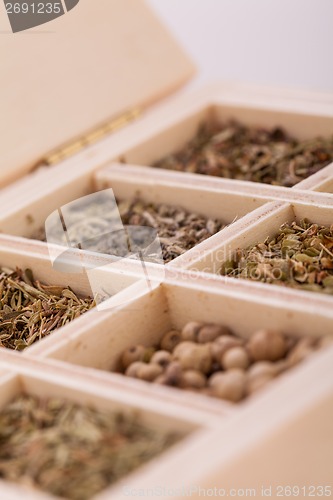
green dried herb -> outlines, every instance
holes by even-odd
[[[169,262],[222,229],[224,225],[221,221],[213,219],[194,213],[190,213],[181,207],[145,202],[139,199],[132,201],[118,201],[117,205],[122,222],[125,226],[142,226],[156,229],[162,251],[162,256],[165,263]],[[122,238],[118,231],[112,231],[112,212],[105,207],[109,200],[106,196],[104,205],[103,196],[98,196],[96,205],[91,204],[87,207],[83,205],[80,211],[69,212],[67,216],[72,222],[70,238],[73,245],[84,241],[84,248],[87,250],[124,257],[132,253],[140,252],[140,257],[147,261],[160,262],[162,257],[156,253],[156,246],[151,245],[152,241],[147,241],[147,232],[143,227],[141,237],[139,228],[135,231],[136,245],[130,244],[126,239]],[[61,228],[56,228],[53,237],[57,239],[59,244],[67,245],[66,236]],[[45,232],[41,230],[35,235],[36,239],[45,240]]]
[[[27,270],[23,273],[18,267],[15,272],[4,268],[0,268],[0,347],[18,350],[22,350],[64,325],[75,319],[95,306],[95,301],[90,298],[79,298],[69,287],[45,285],[34,279],[31,270]]]
[[[156,162],[153,167],[215,176],[290,187],[311,175],[317,172],[333,161],[333,135],[326,138],[320,137],[309,140],[300,141],[290,136],[281,128],[266,129],[257,127],[250,127],[234,121],[218,125],[202,125],[199,129],[197,134],[183,149]]]
[[[103,412],[87,407],[82,407],[72,403],[53,399],[42,400],[29,396],[23,396],[16,399],[0,412],[0,477],[4,479],[40,489],[49,493],[73,500],[83,500],[88,499],[157,455],[177,441],[180,437],[173,434],[149,429],[138,421],[137,415]]]
[[[223,263],[219,273],[223,275],[282,285],[309,291],[333,294],[333,224],[329,227],[312,223],[305,218],[299,224],[295,222],[282,224],[278,233],[273,238],[268,237],[265,241],[244,249],[239,249],[232,254],[231,258]]]

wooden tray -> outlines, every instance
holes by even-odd
[[[159,419],[171,428],[185,425],[194,430],[188,440],[130,477],[127,482],[133,489],[149,485],[219,487],[250,487],[266,481],[275,484],[274,467],[280,470],[276,477],[285,485],[308,480],[307,468],[312,463],[309,456],[318,454],[318,443],[324,442],[320,422],[326,430],[333,403],[332,348],[323,349],[306,361],[275,380],[259,393],[236,405],[171,388],[154,386],[113,372],[121,351],[132,343],[155,343],[170,327],[181,328],[189,319],[227,324],[240,335],[247,336],[260,327],[273,326],[287,332],[306,336],[333,335],[333,299],[329,296],[218,276],[218,269],[228,252],[260,240],[275,232],[283,222],[306,217],[318,223],[331,224],[333,211],[333,164],[291,188],[153,169],[148,166],[162,156],[182,146],[194,134],[201,121],[234,118],[246,123],[267,126],[280,125],[296,136],[304,138],[321,134],[328,135],[333,131],[333,96],[225,84],[209,87],[195,94],[179,96],[144,114],[139,120],[57,166],[40,170],[3,189],[0,200],[0,265],[32,268],[38,278],[47,282],[68,285],[81,294],[89,291],[89,269],[98,269],[98,280],[115,285],[115,294],[104,311],[94,310],[32,346],[22,354],[0,351],[0,400],[3,405],[23,388],[38,395],[62,394],[74,400],[89,401],[104,407],[118,403],[127,407],[139,406],[151,420]],[[142,277],[141,263],[127,258],[115,263],[107,256],[77,251],[78,259],[83,257],[88,269],[80,274],[63,273],[51,265],[48,245],[29,239],[54,209],[87,194],[111,186],[118,198],[129,199],[139,194],[144,200],[183,206],[188,210],[225,220],[225,228],[165,266],[149,266],[150,288]],[[313,482],[331,482],[330,452],[333,448],[332,432],[326,436],[325,460],[318,458],[323,470],[314,469]],[[29,494],[3,482],[0,489],[7,499]],[[126,498],[124,491],[118,486],[97,498]],[[282,463],[283,452],[293,458],[293,471],[289,475]],[[303,464],[302,454],[296,450],[300,442],[304,442],[307,457]],[[34,493],[33,498],[48,498]],[[266,464],[267,453],[273,460]]]

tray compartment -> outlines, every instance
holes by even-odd
[[[196,261],[193,260],[186,265],[187,269],[208,273],[219,274],[222,263],[230,258],[235,250],[240,249],[244,249],[253,244],[264,242],[266,238],[275,235],[282,224],[286,222],[299,221],[305,218],[309,219],[311,222],[327,226],[332,225],[332,216],[331,199],[327,205],[303,204],[295,202],[291,204],[277,203],[268,204],[263,208],[256,211],[253,215],[252,222],[248,216],[249,225],[245,226],[244,221],[239,221],[239,226],[230,229],[228,239],[226,232],[224,242],[219,241],[216,237],[210,251],[208,249],[202,256],[198,256]],[[294,293],[303,292],[301,289],[293,289]],[[254,280],[253,282],[266,287],[266,284],[260,283]],[[330,297],[323,297],[324,301]],[[283,291],[289,287],[283,287]],[[228,279],[235,279],[231,277]]]
[[[57,285],[65,287],[70,286],[79,297],[83,297],[92,296],[97,290],[97,285],[101,289],[105,289],[111,292],[111,298],[101,304],[99,307],[112,307],[112,299],[116,298],[118,292],[122,293],[126,296],[126,289],[140,280],[140,274],[136,274],[134,268],[132,273],[128,268],[128,266],[123,269],[117,265],[117,269],[100,259],[86,257],[84,263],[86,267],[82,267],[79,251],[77,251],[77,259],[71,261],[71,272],[62,272],[54,268],[51,263],[46,245],[43,252],[39,252],[38,246],[30,245],[18,247],[9,237],[6,242],[0,241],[0,267],[3,267],[15,270],[16,267],[22,270],[29,269],[33,270],[34,279],[48,285]],[[24,352],[35,348],[38,343],[49,342],[52,337],[52,342],[61,338],[62,334],[71,323],[68,324],[52,332],[40,340],[25,349]],[[96,312],[92,309],[81,316],[73,320],[74,328],[82,322],[89,322],[90,314]],[[91,290],[93,285],[96,290]],[[95,288],[96,279],[98,283]]]
[[[237,335],[247,338],[256,331],[263,328],[276,328],[287,334],[302,336],[319,337],[325,333],[333,335],[332,327],[333,311],[322,308],[316,303],[304,308],[304,302],[270,301],[263,303],[260,296],[251,295],[240,289],[235,293],[230,293],[228,286],[212,287],[198,277],[196,282],[190,284],[189,279],[185,272],[183,277],[179,276],[176,282],[165,282],[147,294],[109,315],[97,317],[95,324],[85,325],[70,334],[68,329],[61,342],[38,351],[40,356],[94,369],[90,372],[96,374],[96,369],[106,373],[97,375],[102,380],[111,380],[119,386],[134,388],[140,392],[152,394],[157,398],[169,398],[182,405],[199,407],[207,412],[223,414],[251,403],[256,397],[248,398],[238,406],[203,395],[148,383],[112,372],[119,370],[121,355],[125,349],[133,345],[140,344],[149,347],[157,344],[165,333],[171,329],[179,330],[189,321],[220,324],[228,327]],[[272,381],[272,385],[286,383],[299,368],[294,367]],[[319,350],[313,357],[322,355]],[[269,392],[269,385],[263,390]]]
[[[42,198],[36,199],[34,193],[30,193],[30,202],[26,201],[25,207],[17,211],[11,209],[11,213],[4,214],[0,220],[0,228],[2,232],[19,237],[18,242],[22,243],[22,237],[30,238],[42,228],[48,215],[59,207],[59,199],[64,204],[75,200],[73,193],[79,197],[84,196],[89,192],[96,192],[112,187],[115,197],[121,200],[133,200],[139,196],[143,201],[180,207],[191,213],[196,213],[207,218],[220,219],[225,225],[229,224],[261,206],[271,199],[271,193],[250,192],[233,190],[228,186],[216,186],[211,179],[202,187],[196,176],[192,183],[187,183],[185,175],[176,176],[168,171],[162,178],[155,169],[125,168],[117,165],[99,170],[94,177],[82,176],[79,181],[69,183],[64,186],[55,188],[52,194],[46,200]]]
[[[140,417],[140,422],[149,428],[169,432],[175,432],[181,436],[181,440],[149,462],[142,465],[124,478],[100,493],[108,495],[108,498],[117,498],[113,493],[113,488],[124,482],[130,485],[132,478],[143,477],[146,473],[151,474],[162,469],[165,473],[174,455],[197,442],[201,442],[203,436],[207,436],[211,432],[209,421],[203,422],[202,414],[193,412],[180,415],[175,406],[168,403],[159,402],[158,407],[152,399],[144,396],[139,397],[133,393],[121,391],[108,384],[97,384],[83,374],[78,374],[64,368],[60,373],[57,367],[35,360],[29,360],[14,353],[0,353],[1,363],[1,368],[8,371],[8,377],[0,379],[0,408],[4,407],[17,396],[25,394],[40,398],[53,398],[70,401],[83,406],[90,406],[102,411],[131,413],[135,412]],[[30,490],[13,483],[1,480],[0,488],[7,493],[6,499],[16,499],[20,493],[22,497],[27,492],[33,494],[34,490]],[[55,498],[38,490],[35,498]]]

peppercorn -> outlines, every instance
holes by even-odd
[[[183,328],[181,332],[181,336],[182,340],[187,341],[193,341],[193,342],[197,341],[198,334],[203,325],[204,324],[200,323],[192,321],[193,322],[188,322]]]
[[[181,342],[181,337],[179,332],[175,330],[171,330],[164,335],[160,343],[160,346],[162,350],[166,350],[167,351],[172,352],[175,347]]]
[[[264,376],[270,376],[274,377],[277,371],[276,366],[273,362],[267,361],[260,361],[255,363],[248,369],[247,375],[249,379]]]
[[[210,343],[211,352],[212,356],[215,361],[220,362],[224,353],[229,349],[235,347],[239,346],[243,343],[242,342],[239,338],[231,336],[223,335],[219,337],[211,344]]]
[[[200,371],[206,375],[210,370],[212,365],[212,358],[209,345],[199,345],[189,341],[184,341],[177,345],[175,349],[173,354],[175,359],[179,361],[183,369],[191,369]]]
[[[253,335],[249,340],[247,344],[248,349],[250,354],[255,361],[276,361],[284,357],[287,351],[287,343],[285,337],[280,332],[273,330],[265,329],[256,331]]]
[[[140,380],[150,381],[150,382],[154,380],[160,375],[161,375],[163,371],[162,367],[157,364],[149,364],[143,363],[138,369],[137,374],[137,378],[142,379]]]
[[[234,368],[237,368],[245,370],[247,369],[250,363],[249,357],[245,349],[241,347],[233,347],[226,351],[223,355],[221,359],[221,366],[226,370]]]
[[[237,402],[244,398],[245,392],[246,377],[243,371],[239,369],[231,369],[226,372],[213,374],[209,379],[209,386],[211,387],[213,395],[222,399],[225,399],[232,402]]]
[[[195,370],[188,370],[184,371],[181,377],[181,387],[188,388],[193,388],[200,389],[206,386],[207,380],[205,376],[199,371]]]
[[[213,324],[210,324],[203,326],[200,330],[198,334],[198,342],[201,343],[213,342],[214,340],[223,335],[230,335],[230,331],[226,328],[225,327]]]
[[[179,385],[181,379],[182,373],[182,367],[180,363],[176,361],[172,361],[167,367],[165,373],[164,372],[165,380],[167,385],[175,386]]]
[[[124,369],[126,369],[133,363],[138,361],[142,361],[143,359],[147,348],[141,345],[137,345],[127,348],[123,353],[121,359],[122,365]]]
[[[141,366],[146,365],[146,364],[141,361],[137,361],[128,366],[125,372],[125,375],[129,377],[133,377],[136,378],[138,377],[138,373]]]
[[[150,363],[156,364],[161,366],[163,368],[167,366],[171,361],[172,357],[171,353],[165,350],[157,350],[153,355],[150,361]]]

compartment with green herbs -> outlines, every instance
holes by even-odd
[[[135,283],[139,279],[130,273],[126,273],[112,269],[103,270],[103,262],[100,263],[101,269],[96,268],[98,262],[86,260],[84,269],[81,263],[79,253],[75,254],[71,262],[70,272],[64,268],[63,272],[52,267],[51,261],[46,249],[45,254],[10,246],[3,244],[0,248],[0,347],[17,350],[24,350],[39,341],[53,335],[57,331],[62,331],[72,322],[76,323],[81,316],[93,310],[96,305]],[[90,269],[98,278],[99,288],[104,294],[92,290],[89,275]]]
[[[242,241],[242,246],[235,248],[236,239],[231,245],[226,259],[220,263],[219,273],[225,276],[289,287],[299,290],[324,293],[329,295],[333,295],[333,228],[332,209],[314,207],[300,206],[296,204],[281,211],[272,228],[272,223],[265,235],[266,224],[263,220],[254,229],[255,239],[249,234],[246,244]],[[283,213],[288,215],[282,223]],[[252,239],[250,246],[247,242]],[[215,266],[219,266],[216,261]]]
[[[144,407],[146,401],[140,403],[133,398],[131,403],[126,404],[115,390],[97,389],[84,379],[63,373],[61,382],[51,367],[49,376],[44,378],[42,372],[45,368],[44,364],[39,373],[33,373],[17,375],[2,382],[0,418],[1,425],[0,464],[0,479],[22,487],[22,497],[26,488],[31,492],[36,491],[36,496],[43,492],[59,497],[76,500],[89,499],[102,492],[107,491],[120,480],[148,462],[152,462],[163,453],[197,429],[198,425],[190,420],[175,417],[170,410],[163,408],[153,411]],[[68,381],[64,381],[64,375],[68,377]]]
[[[257,182],[288,187],[293,186],[324,168],[333,161],[333,117],[308,113],[269,109],[268,102],[265,107],[253,105],[248,107],[244,105],[216,104],[208,108],[205,114],[201,112],[182,120],[152,138],[141,145],[127,151],[124,157],[126,162],[152,166],[158,168],[194,173],[239,180]]]

